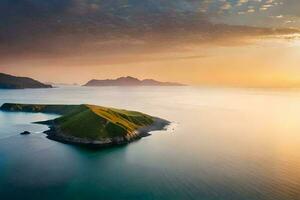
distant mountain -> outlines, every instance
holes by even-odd
[[[18,77],[2,73],[0,73],[0,89],[16,89],[35,88],[52,88],[52,86],[50,85],[44,84],[40,82],[30,78],[26,77]]]
[[[183,84],[170,82],[162,82],[151,79],[147,79],[141,80],[138,79],[133,77],[128,76],[126,77],[122,77],[115,79],[97,80],[95,79],[91,80],[84,85],[85,86],[184,86]]]

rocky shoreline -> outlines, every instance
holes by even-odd
[[[0,110],[10,112],[52,113],[60,115],[60,117],[48,121],[40,122],[35,122],[37,123],[46,125],[50,128],[45,132],[49,139],[65,143],[90,147],[103,147],[126,144],[144,137],[149,136],[151,131],[164,130],[166,126],[170,124],[168,121],[160,118],[151,116],[140,112],[121,109],[111,108],[101,106],[85,104],[75,105],[27,104],[5,103],[0,108]]]
[[[119,137],[108,138],[100,140],[93,140],[85,138],[80,138],[65,134],[60,130],[58,126],[55,125],[54,121],[40,122],[37,123],[48,125],[49,129],[43,133],[47,134],[47,138],[56,141],[67,144],[72,144],[86,147],[91,148],[100,148],[114,146],[127,144],[131,142],[135,141],[147,136],[151,135],[150,132],[154,131],[165,130],[168,125],[170,125],[170,122],[166,120],[158,118],[154,118],[154,121],[152,125],[142,127],[135,131],[123,137],[119,136]]]

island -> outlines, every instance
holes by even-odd
[[[82,86],[184,86],[184,84],[169,82],[162,82],[151,79],[148,79],[140,80],[134,77],[128,76],[126,77],[122,77],[115,79],[110,79],[100,80],[94,79],[89,81],[84,85]]]
[[[47,84],[45,84],[31,78],[25,77],[19,77],[6,74],[2,73],[0,73],[0,89],[15,89],[38,88],[52,88],[52,86]]]
[[[48,138],[59,142],[68,143],[90,147],[103,147],[115,145],[125,144],[149,135],[149,131],[162,130],[171,123],[166,120],[139,112],[113,108],[109,108],[100,106],[84,104],[80,105],[47,105],[25,104],[4,103],[0,108],[1,111],[14,112],[26,112],[37,113],[58,114],[59,117],[49,121],[37,122],[36,123],[44,124],[49,126],[49,130],[45,131]]]

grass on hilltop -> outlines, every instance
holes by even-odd
[[[154,117],[138,112],[98,106],[92,105],[41,105],[19,104],[5,104],[1,106],[1,110],[9,111],[32,112],[50,113],[63,115],[62,116],[53,120],[55,126],[59,128],[64,134],[69,135],[80,138],[94,139],[100,139],[111,138],[120,136],[124,136],[124,137],[142,127],[150,125],[154,122]]]

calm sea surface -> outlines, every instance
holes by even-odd
[[[0,112],[0,199],[28,199],[32,200],[51,199],[119,199],[123,200],[130,199],[146,200],[150,199],[183,200],[296,200],[300,199],[300,91],[274,91],[183,87],[104,87],[96,88],[64,87],[63,88],[26,90],[0,90],[0,104],[7,102],[59,104],[75,104],[86,103],[141,111],[152,115],[161,117],[173,122],[167,131],[157,131],[151,136],[125,146],[94,151],[48,140],[42,132],[48,127],[30,123],[58,117],[54,115]],[[25,129],[34,133],[27,136],[18,135]]]

